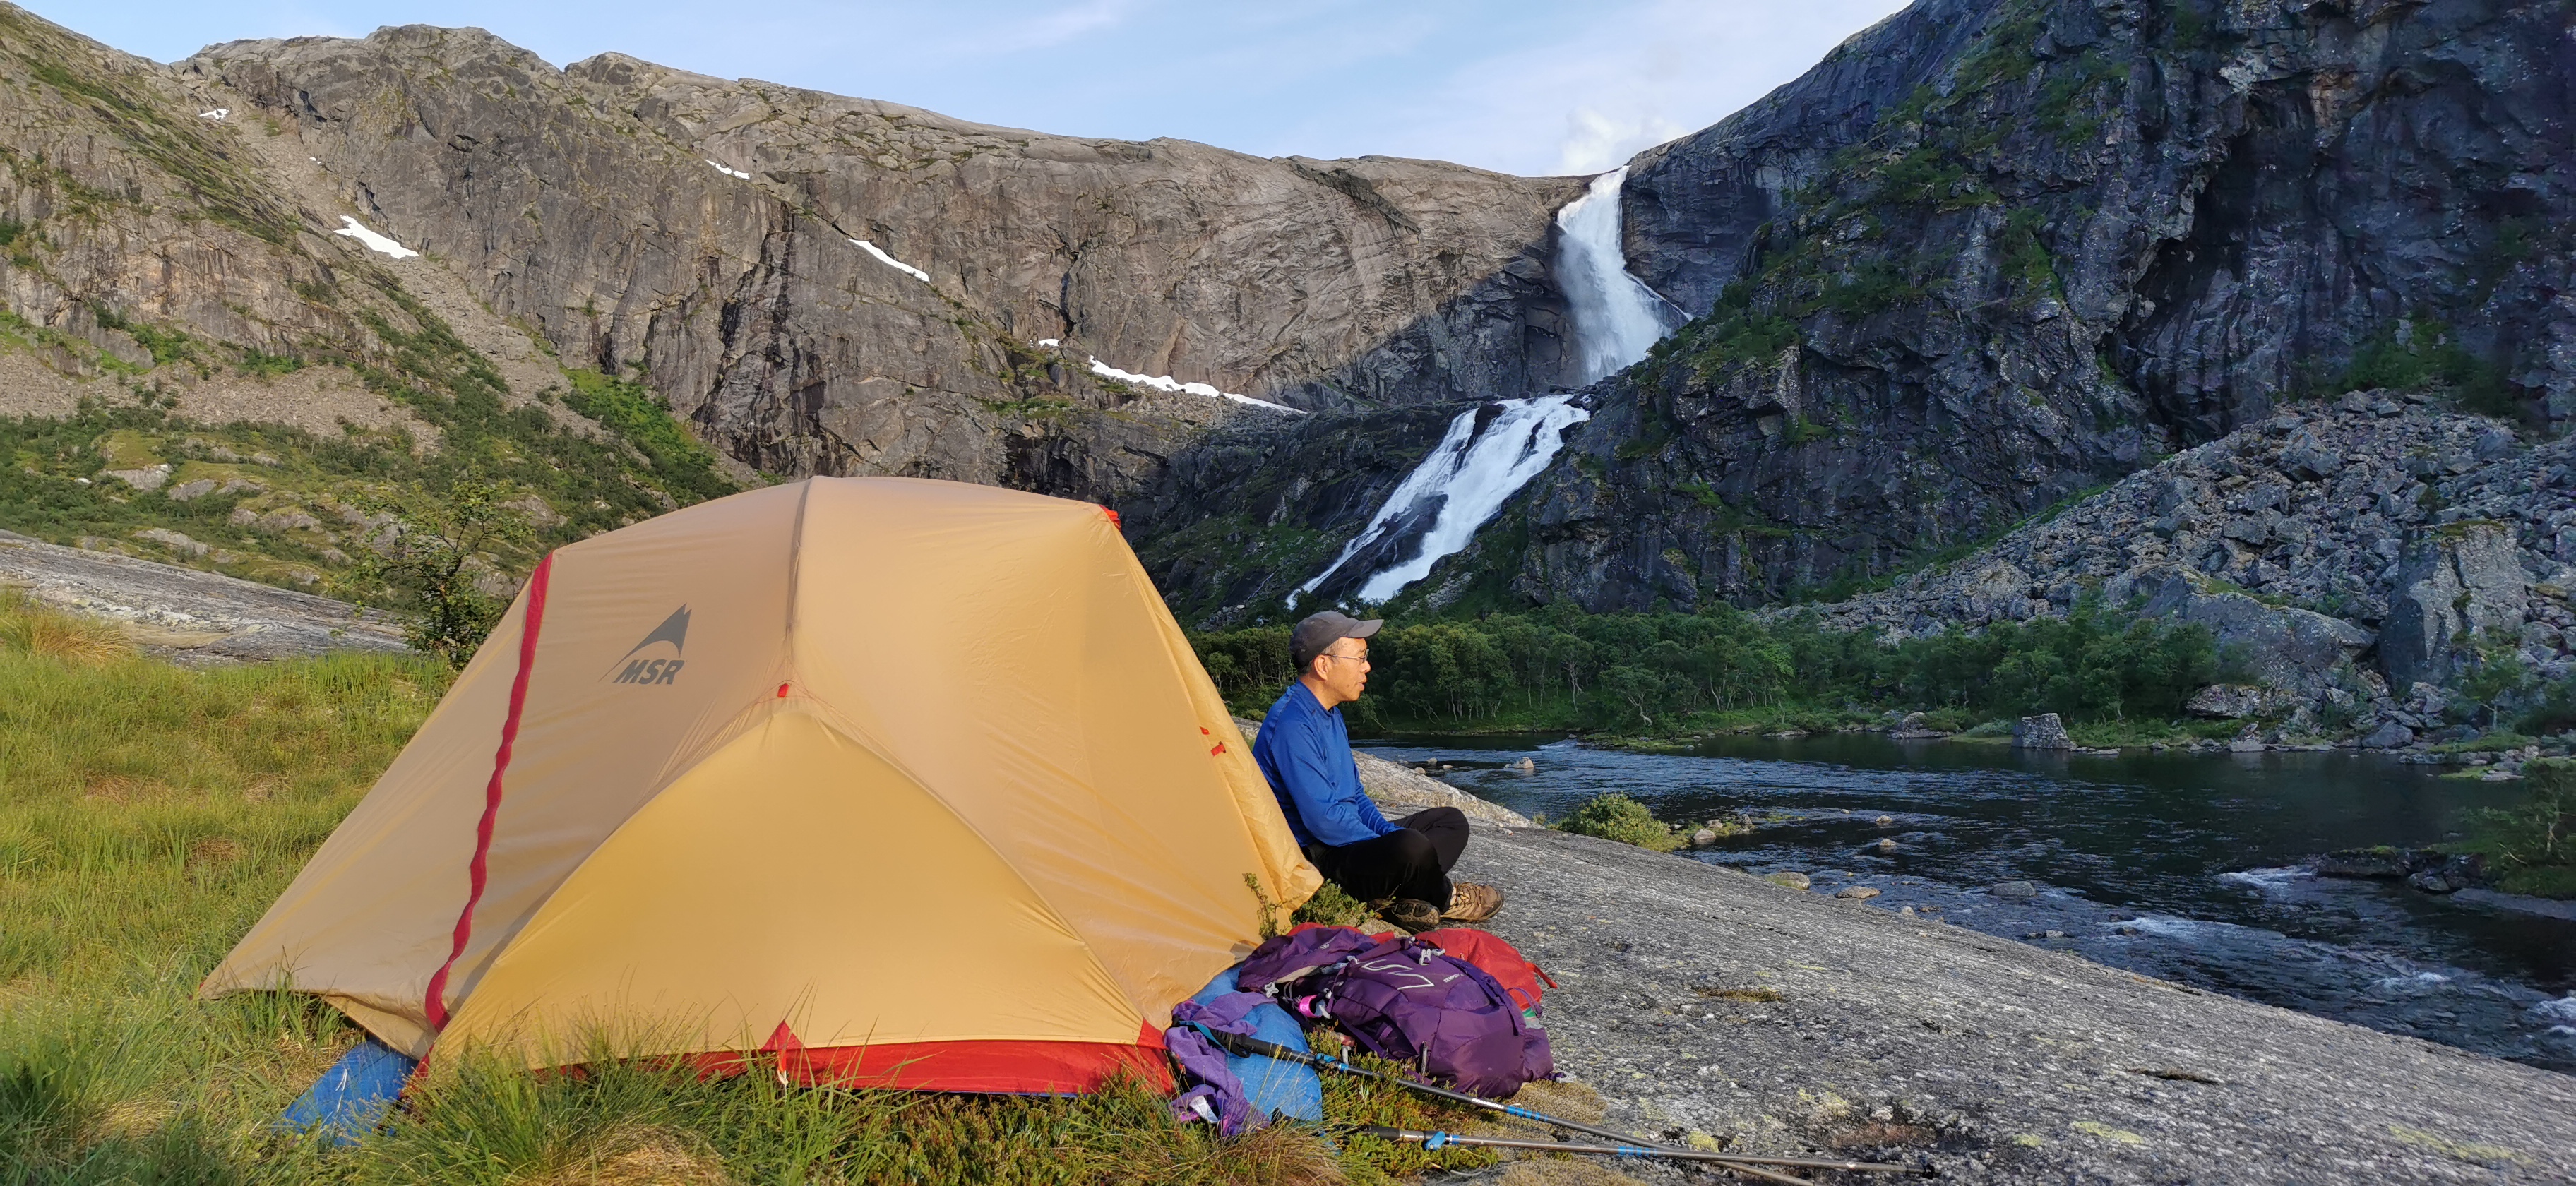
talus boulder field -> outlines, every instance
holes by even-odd
[[[2217,441],[2177,454],[1966,555],[1848,600],[1762,611],[1775,618],[1806,612],[1831,629],[1872,630],[1889,640],[2065,614],[2087,595],[2156,618],[2203,626],[2242,666],[2255,685],[2192,710],[2215,716],[2263,716],[2272,740],[2327,738],[2394,747],[2445,724],[2445,684],[2479,663],[2515,662],[2545,683],[2576,675],[2576,481],[2576,437],[2526,444],[2496,420],[2444,410],[2438,400],[2371,390],[2284,410]],[[2216,711],[2219,701],[2252,697],[2259,709]]]

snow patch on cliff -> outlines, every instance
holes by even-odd
[[[1168,376],[1152,376],[1121,370],[1091,356],[1089,362],[1090,370],[1096,375],[1108,379],[1168,392],[1193,394],[1211,398],[1219,398],[1292,414],[1304,415],[1304,410],[1236,393],[1225,392],[1207,383],[1179,381]]]
[[[355,238],[370,250],[397,259],[413,258],[419,256],[419,252],[406,247],[393,239],[378,233],[361,224],[355,217],[343,215],[344,228],[332,233],[339,236]]]
[[[853,238],[848,241],[861,248],[885,265],[906,273],[925,283],[929,283],[932,279],[927,272],[896,259],[869,241]]]

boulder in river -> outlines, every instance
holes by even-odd
[[[2058,713],[2046,713],[2041,715],[2020,718],[2013,727],[2013,747],[2019,749],[2068,750],[2075,748]]]
[[[1804,891],[1810,888],[1811,880],[1806,874],[1794,871],[1781,871],[1766,875],[1763,879],[1778,885],[1795,890]]]
[[[1881,895],[1882,891],[1876,888],[1867,886],[1850,886],[1837,891],[1833,896],[1842,899],[1865,900],[1876,897]]]
[[[2373,730],[2361,739],[2359,744],[2364,748],[2382,749],[2402,747],[2411,744],[2415,737],[2414,731],[2403,723],[2393,719],[2384,720]]]
[[[2485,879],[2484,860],[2475,854],[2445,856],[2437,863],[2427,865],[2406,878],[2409,885],[2424,892],[2436,894],[2448,894],[2480,885]]]
[[[2038,896],[2038,890],[2034,883],[2027,880],[2013,880],[1995,884],[1989,891],[1991,897],[2008,900],[2030,900]]]

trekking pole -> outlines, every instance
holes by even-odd
[[[1592,1145],[1547,1141],[1465,1136],[1439,1131],[1410,1130],[1377,1125],[1353,1126],[1347,1130],[1393,1142],[1421,1144],[1428,1151],[1454,1146],[1604,1155],[1627,1158],[1660,1157],[1710,1162],[1720,1168],[1768,1181],[1803,1186],[1814,1186],[1808,1180],[1748,1165],[1721,1154],[1646,1147],[1632,1144]]]
[[[1608,1139],[1624,1146],[1645,1146],[1639,1138],[1613,1130],[1573,1122],[1528,1109],[1400,1077],[1360,1068],[1336,1058],[1299,1051],[1258,1038],[1200,1028],[1200,1032],[1228,1052],[1241,1056],[1262,1056],[1301,1065],[1394,1083],[1424,1094],[1548,1126]],[[1930,1170],[1882,1163],[1786,1158],[1674,1150],[1669,1152],[1697,1160],[1888,1173],[1929,1174]],[[1552,1142],[1538,1147],[1563,1148]],[[1666,1155],[1658,1148],[1655,1155]]]

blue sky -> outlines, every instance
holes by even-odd
[[[1261,155],[1430,157],[1529,175],[1602,171],[1642,148],[1710,124],[1806,69],[1835,44],[1902,6],[1899,0],[1595,0],[1583,3],[1486,0],[1282,0],[1228,5],[1160,0],[877,2],[600,0],[273,0],[244,6],[158,0],[19,0],[41,15],[126,51],[169,62],[211,43],[254,36],[362,35],[383,24],[417,23],[482,26],[561,65],[608,49],[715,76],[753,78],[909,104],[972,120],[1078,135],[1127,138],[1180,137]]]

